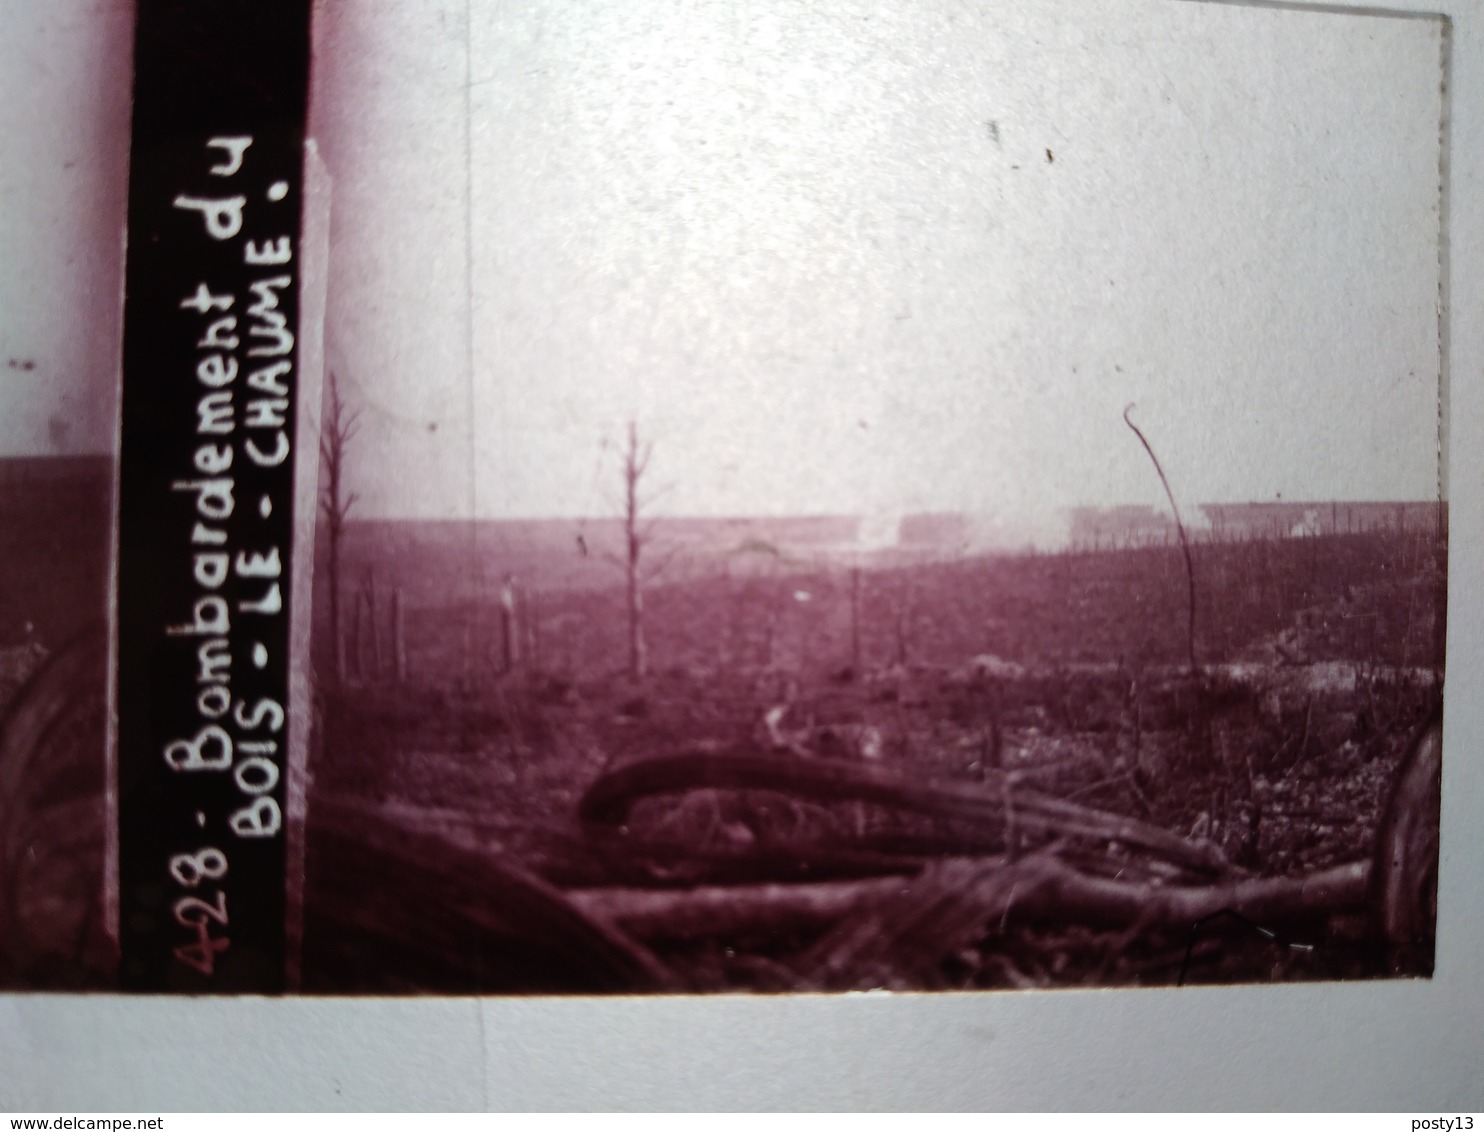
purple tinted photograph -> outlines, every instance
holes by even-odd
[[[4,277],[0,343],[0,988],[377,996],[942,992],[1427,978],[1434,974],[1448,578],[1445,21],[1432,16],[1142,0],[787,4],[272,0],[275,9],[143,0],[100,15],[78,68],[136,100],[37,151],[65,187],[8,194],[0,234],[43,270]],[[227,67],[191,45],[251,16],[258,46]]]
[[[1439,23],[1214,5],[813,7],[360,4],[331,0],[318,11],[311,131],[332,187],[312,610],[313,729],[307,761],[301,988],[316,993],[794,992],[1136,986],[1428,976],[1433,961],[1447,540],[1441,478]]]

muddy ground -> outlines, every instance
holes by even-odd
[[[407,596],[405,679],[390,679],[388,658],[337,689],[323,682],[311,796],[362,806],[367,814],[475,847],[572,893],[619,885],[661,888],[737,880],[741,857],[749,884],[873,872],[862,860],[909,862],[1062,848],[1051,834],[988,835],[970,822],[855,801],[800,800],[784,791],[691,788],[639,801],[614,839],[578,820],[582,796],[607,774],[645,759],[686,752],[866,761],[914,781],[1028,789],[1214,846],[1245,877],[1293,877],[1365,858],[1371,851],[1390,783],[1413,733],[1441,694],[1442,549],[1433,539],[1402,532],[1197,546],[1196,669],[1190,669],[1185,570],[1175,547],[982,559],[872,571],[857,582],[848,570],[788,567],[656,584],[647,595],[650,671],[642,680],[624,672],[625,628],[619,590],[539,591],[515,669],[504,668],[498,604]],[[931,986],[1044,986],[1349,977],[1382,974],[1366,917],[1346,914],[1306,925],[1304,938],[1273,940],[1261,924],[1234,923],[1135,938],[1067,923],[993,931],[933,969]],[[762,937],[653,944],[660,961],[683,973],[684,989],[792,989],[789,962],[817,940]],[[311,816],[309,899],[326,886],[352,891],[363,879],[316,872]],[[667,859],[624,847],[667,845]]]

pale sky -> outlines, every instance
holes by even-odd
[[[963,509],[1032,518],[1072,503],[1163,502],[1157,480],[1119,413],[1132,401],[1182,500],[1429,498],[1437,493],[1439,29],[1434,22],[1147,0],[1041,3],[641,0],[607,3],[324,0],[314,129],[335,182],[327,356],[363,416],[349,471],[365,516],[568,515],[606,513],[617,471],[613,444],[629,416],[655,441],[656,510],[679,515]],[[114,409],[105,389],[117,354],[116,244],[127,113],[97,114],[100,91],[128,85],[115,28],[77,56],[77,43],[37,34],[3,72],[6,135],[33,134],[39,159],[0,168],[0,253],[28,270],[5,272],[0,317],[0,453],[109,450]],[[38,235],[62,229],[66,256],[26,256]]]
[[[1439,31],[1434,23],[1163,2],[1057,4],[692,2],[474,4],[410,4],[338,2],[327,25],[318,128],[336,186],[330,330],[332,362],[368,406],[360,463],[368,509],[400,514],[566,515],[606,511],[617,472],[612,444],[631,415],[656,442],[652,477],[668,513],[720,514],[963,509],[1032,516],[1075,502],[1161,501],[1159,483],[1119,414],[1130,401],[1185,500],[1425,498],[1436,494]]]

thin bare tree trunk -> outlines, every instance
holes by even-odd
[[[1123,415],[1126,425],[1135,433],[1151,460],[1169,501],[1174,517],[1186,568],[1188,596],[1187,640],[1189,669],[1193,676],[1198,672],[1196,653],[1196,596],[1193,559],[1186,531],[1171,487],[1163,469],[1152,447],[1142,431],[1130,420],[1129,413],[1134,406],[1130,404],[1125,409]]]
[[[329,383],[330,405],[320,436],[320,459],[326,472],[319,508],[325,516],[329,543],[329,585],[330,631],[332,646],[332,681],[336,686],[345,680],[347,673],[346,642],[342,616],[342,546],[345,522],[358,497],[355,492],[346,492],[344,484],[344,465],[346,448],[357,432],[358,413],[347,413],[340,395],[336,376],[332,371]]]
[[[346,641],[341,619],[341,605],[340,596],[341,584],[340,551],[341,532],[337,520],[332,516],[330,520],[329,543],[330,578],[330,611],[331,637],[334,649],[333,666],[333,682],[337,687],[345,681],[347,674]]]
[[[631,421],[628,427],[628,443],[624,466],[625,484],[626,586],[627,594],[629,650],[629,672],[634,678],[641,679],[647,674],[647,655],[643,618],[643,596],[639,570],[644,543],[638,524],[640,506],[637,488],[646,466],[649,454],[647,446],[641,451],[636,424]]]

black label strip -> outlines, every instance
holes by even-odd
[[[300,244],[310,0],[139,0],[124,336],[118,568],[118,675],[117,834],[119,933],[122,984],[136,990],[275,992],[284,990],[290,613],[300,290]]]

